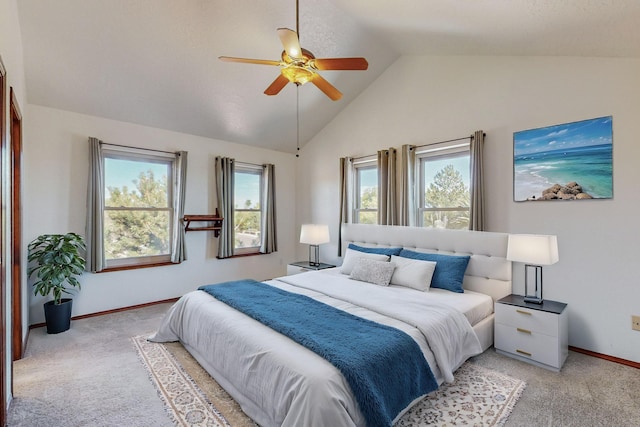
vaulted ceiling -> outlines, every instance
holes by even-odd
[[[279,73],[277,66],[225,63],[217,59],[220,55],[279,60],[282,46],[275,30],[283,26],[296,30],[295,0],[18,0],[28,103],[217,139],[295,153],[297,91],[300,105],[300,145],[304,145],[394,62],[400,55],[507,55],[621,57],[640,57],[640,0],[299,0],[300,43],[318,57],[366,57],[370,65],[368,71],[324,71],[320,74],[345,95],[334,103],[310,83],[297,88],[291,83],[276,96],[265,96],[263,92]]]

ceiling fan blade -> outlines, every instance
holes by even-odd
[[[286,77],[281,74],[271,83],[271,85],[263,92],[267,95],[277,95],[286,85],[289,81]]]
[[[286,28],[278,28],[277,32],[285,51],[289,57],[297,59],[303,59],[302,50],[299,41],[298,34],[294,31],[290,29]]]
[[[272,65],[277,66],[281,65],[281,61],[255,59],[241,58],[230,57],[224,56],[220,56],[219,59],[226,62],[232,62],[247,63],[265,65]]]
[[[352,58],[317,58],[310,61],[313,67],[319,70],[368,70],[368,63],[366,59],[361,57],[354,57]]]
[[[315,85],[330,98],[334,101],[341,99],[342,93],[330,83],[317,73],[316,72],[311,80],[311,82]]]

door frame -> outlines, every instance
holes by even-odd
[[[10,87],[9,113],[10,117],[9,129],[11,136],[9,151],[10,161],[10,171],[11,187],[10,191],[11,203],[11,265],[12,307],[12,361],[22,359],[24,349],[23,340],[22,313],[22,252],[21,187],[22,133],[22,116],[14,90]]]
[[[0,426],[5,426],[7,421],[6,391],[8,387],[6,371],[7,360],[6,319],[5,311],[6,303],[6,230],[6,202],[4,198],[3,189],[6,178],[5,173],[5,160],[4,156],[7,151],[6,112],[6,88],[7,84],[6,71],[1,56],[0,59],[0,164],[0,176],[1,180],[0,189]]]

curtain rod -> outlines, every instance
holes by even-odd
[[[474,135],[470,135],[470,136],[458,138],[432,143],[422,145],[413,147],[410,148],[412,149],[416,149],[423,148],[429,146],[437,145],[452,142],[465,140],[467,139],[472,140],[474,139]],[[368,158],[376,155],[374,154],[372,155],[363,156],[359,157],[355,157],[350,160],[355,161],[356,161]],[[486,137],[486,133],[482,133],[484,134],[482,135]]]
[[[467,140],[472,140],[474,139],[474,135],[470,135],[470,136],[458,138],[442,141],[426,144],[421,145],[419,146],[411,147],[411,149],[418,149],[428,147],[435,145],[443,144],[451,142]]]
[[[351,158],[351,161],[354,162],[364,159],[371,158],[372,161],[376,159],[377,153],[376,151],[376,154],[374,154],[363,156]],[[392,148],[381,150],[384,151],[388,152],[391,150],[395,152],[398,150],[394,147],[390,147]]]
[[[235,160],[234,159],[234,163],[237,165],[247,167],[263,168],[267,165],[263,164],[257,164],[246,162],[242,162]]]
[[[145,148],[136,147],[117,144],[101,142],[102,145],[114,146],[117,147],[128,148],[138,150],[142,150],[156,152],[175,155],[177,153],[175,152],[165,151],[161,150]]]

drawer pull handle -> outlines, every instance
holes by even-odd
[[[520,310],[516,310],[517,313],[528,315],[529,315],[533,314],[530,312]]]
[[[517,328],[517,331],[522,333],[531,334],[533,333],[529,330],[524,329],[520,328]]]
[[[516,349],[516,353],[517,352],[524,355],[531,357],[532,355],[531,353],[518,349]]]

